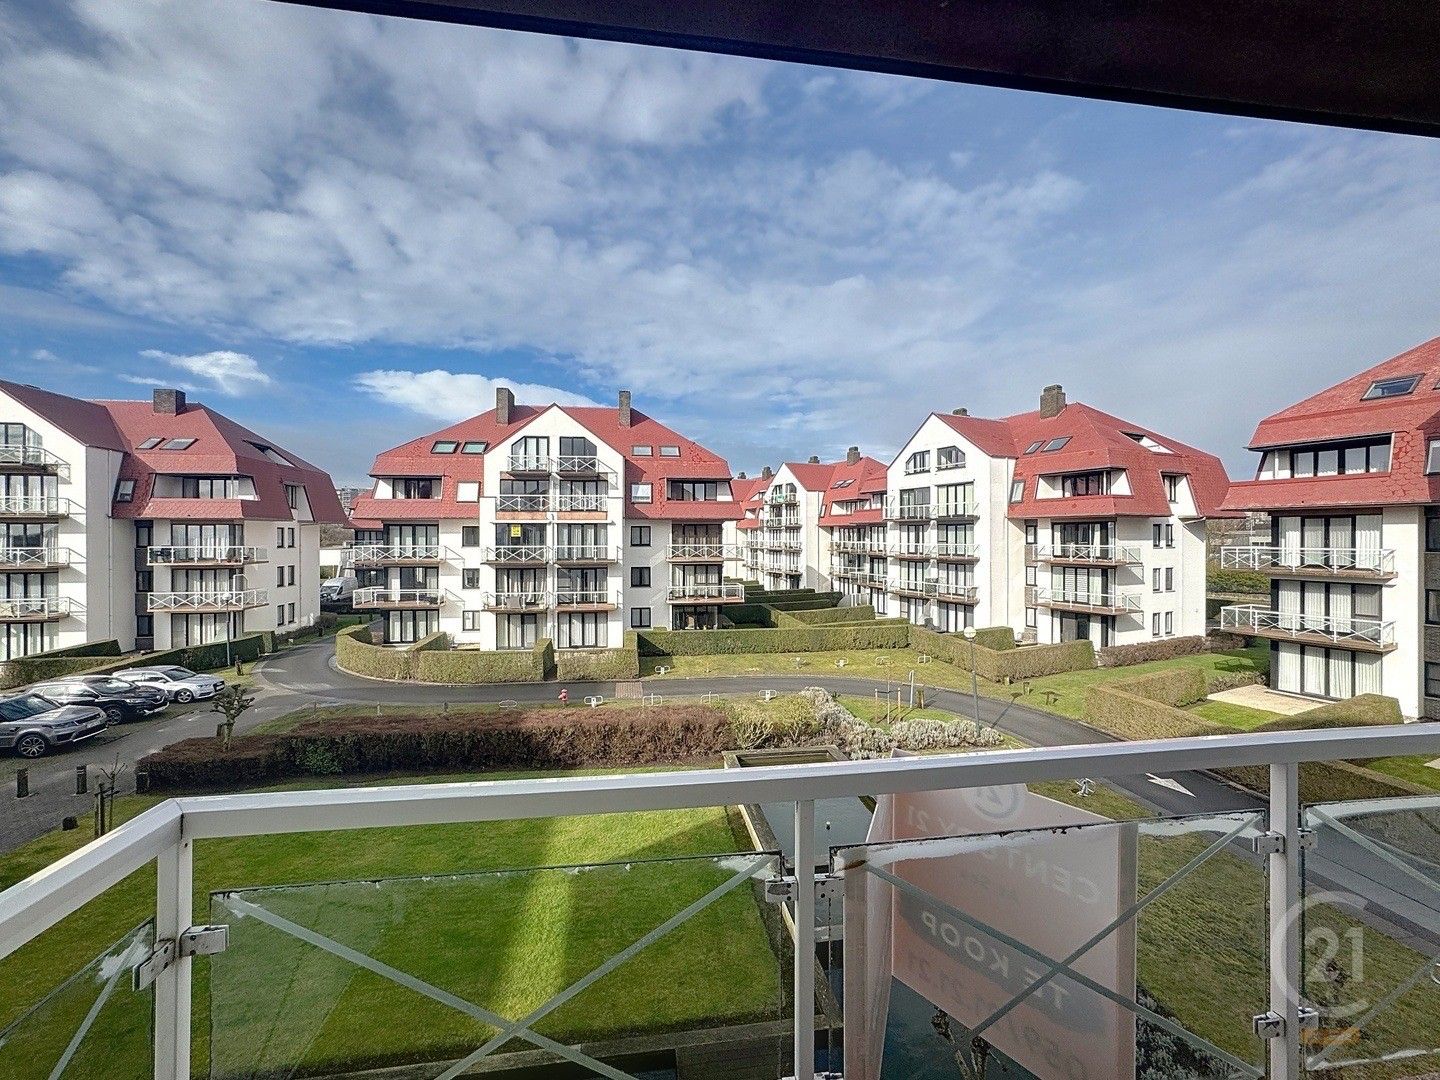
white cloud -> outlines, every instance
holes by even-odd
[[[191,355],[179,355],[151,349],[140,353],[146,358],[159,360],[171,366],[203,380],[223,394],[236,396],[273,384],[271,376],[262,370],[255,359],[245,354],[224,350]]]
[[[593,400],[562,389],[533,383],[519,383],[506,379],[493,379],[479,374],[434,369],[421,372],[398,370],[373,370],[360,373],[354,379],[355,386],[366,393],[389,404],[428,416],[453,422],[494,408],[496,387],[507,386],[514,392],[517,402],[525,404],[595,405]]]

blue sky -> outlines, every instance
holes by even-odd
[[[371,18],[247,0],[28,0],[0,8],[0,374],[85,396],[143,396],[153,384],[179,385],[352,482],[364,479],[374,452],[492,405],[495,379],[518,385],[521,400],[610,400],[628,386],[640,407],[728,455],[737,470],[860,446],[887,458],[931,408],[997,415],[1032,408],[1043,384],[1220,454],[1238,476],[1253,467],[1242,446],[1260,416],[1440,332],[1440,146],[1410,137],[1344,132],[641,48]]]

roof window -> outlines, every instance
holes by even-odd
[[[431,454],[452,454],[456,452],[458,448],[458,442],[454,440],[436,440],[432,445]]]
[[[1419,374],[1396,377],[1374,380],[1363,396],[1361,400],[1372,400],[1403,396],[1412,393],[1418,384],[1421,377]]]
[[[1051,440],[1044,445],[1042,452],[1053,452],[1062,449],[1070,440],[1071,436],[1063,436]]]
[[[660,456],[667,458],[677,458],[681,455],[679,446],[673,445],[661,445],[660,450]]]
[[[150,437],[137,445],[136,450],[149,450],[158,447],[163,441],[162,437]]]
[[[1024,452],[1026,454],[1031,454],[1037,451],[1042,446],[1043,440],[1037,440],[1029,445]]]
[[[484,454],[488,447],[488,443],[484,441],[472,440],[463,442],[460,451],[463,454],[471,455]]]
[[[178,451],[187,449],[197,441],[194,437],[182,437],[172,439],[162,444],[161,449],[167,450]]]

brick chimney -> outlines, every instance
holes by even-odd
[[[1066,406],[1066,396],[1062,386],[1057,383],[1044,387],[1040,397],[1039,413],[1042,418],[1052,418],[1059,415]]]
[[[852,446],[847,449],[846,464],[853,465],[857,464],[860,459],[860,454],[858,446]]]
[[[514,393],[510,388],[502,386],[496,386],[496,422],[503,425],[510,423],[512,410],[515,403]]]
[[[630,390],[620,390],[618,397],[618,419],[620,426],[628,428],[632,424],[631,394]]]
[[[808,459],[808,464],[819,464],[820,462],[818,455],[811,455]]]
[[[771,479],[774,474],[772,468],[768,466],[763,467],[760,475],[762,479]]]
[[[968,408],[963,407],[959,407],[952,410],[952,414],[958,416],[969,416]]]
[[[154,413],[168,415],[180,415],[186,410],[186,395],[182,390],[167,388],[155,388],[153,393],[152,401]]]

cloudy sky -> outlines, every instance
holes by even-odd
[[[858,444],[887,457],[931,408],[997,415],[1032,408],[1043,383],[1221,454],[1237,475],[1253,467],[1242,447],[1259,416],[1440,332],[1440,144],[753,61],[304,10],[259,0],[14,0],[0,8],[0,375],[87,396],[143,396],[155,384],[183,387],[350,481],[362,480],[376,451],[492,405],[497,379],[528,401],[612,401],[618,387],[632,388],[638,406],[727,454],[737,470]]]

